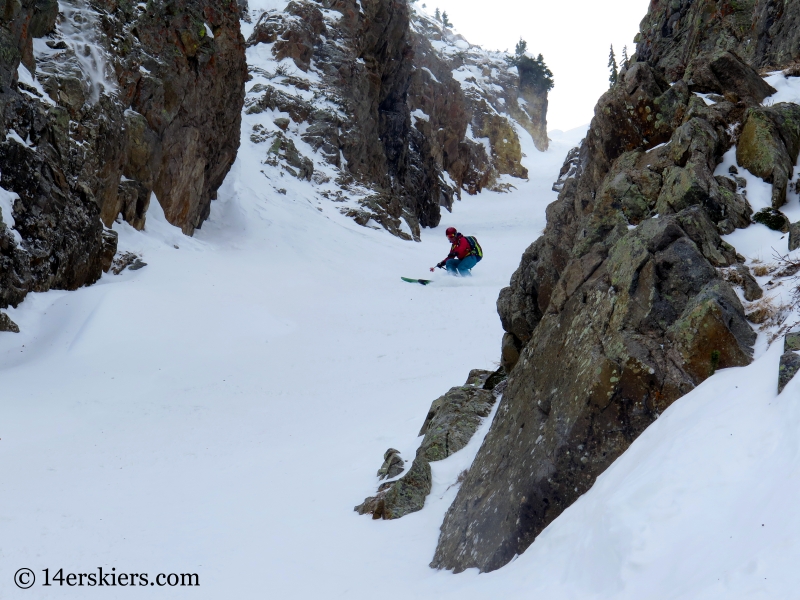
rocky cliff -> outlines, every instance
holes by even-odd
[[[478,49],[400,0],[307,0],[290,2],[285,10],[260,13],[247,43],[253,58],[253,83],[248,91],[246,112],[253,117],[251,141],[264,144],[264,174],[279,193],[286,190],[280,178],[287,174],[310,182],[318,199],[337,201],[340,211],[366,226],[382,227],[401,237],[418,239],[420,227],[436,227],[442,206],[449,210],[463,190],[472,195],[486,188],[500,190],[509,183],[500,181],[503,175],[528,177],[521,161],[520,131],[533,136],[541,149],[546,149],[546,95],[520,89],[519,75],[497,54]]]
[[[0,222],[0,307],[18,304],[28,292],[54,288],[73,289],[96,281],[110,266],[116,250],[116,234],[107,228],[119,217],[138,228],[144,227],[147,209],[153,191],[169,221],[190,235],[208,216],[210,204],[234,160],[239,143],[246,65],[236,1],[186,0],[143,3],[120,0],[7,0],[0,2],[0,135],[0,178],[3,206]]]
[[[762,294],[741,256],[719,236],[750,225],[752,212],[735,167],[722,174],[716,170],[726,152],[736,144],[739,165],[773,183],[773,208],[782,206],[798,155],[797,105],[760,106],[774,90],[755,72],[760,66],[786,67],[797,58],[797,6],[786,2],[653,1],[643,24],[635,57],[619,83],[599,100],[586,140],[567,160],[558,200],[548,207],[546,231],[525,252],[509,287],[502,291],[497,304],[504,329],[503,363],[510,372],[507,387],[487,437],[444,520],[432,567],[459,570],[475,567],[487,572],[503,566],[531,545],[538,534],[593,484],[595,480],[667,406],[721,368],[749,364],[756,335],[745,317],[745,307]]]

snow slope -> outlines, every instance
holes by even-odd
[[[776,397],[778,344],[765,348],[752,366],[720,372],[673,405],[521,558],[495,573],[454,575],[428,569],[442,518],[455,494],[454,480],[477,450],[489,420],[467,448],[434,466],[435,487],[424,510],[391,523],[360,517],[351,509],[374,491],[383,452],[391,445],[411,459],[430,401],[465,379],[470,368],[491,368],[498,357],[501,329],[494,303],[526,247],[544,227],[544,207],[556,197],[550,188],[567,151],[584,132],[554,133],[550,152],[540,155],[522,135],[531,181],[510,180],[519,190],[466,198],[417,244],[362,226],[319,203],[303,184],[287,177],[285,196],[268,190],[245,122],[242,151],[204,227],[191,240],[167,224],[152,202],[145,233],[118,224],[121,250],[138,252],[149,265],[74,292],[33,293],[11,316],[23,333],[0,336],[0,598],[84,598],[95,593],[80,587],[41,587],[42,570],[84,573],[115,569],[121,573],[198,573],[200,588],[105,589],[97,597],[222,598],[581,598],[790,598],[795,596],[800,520],[795,505],[800,473],[800,380]],[[425,288],[401,282],[399,276],[422,276],[448,252],[443,230],[451,225],[478,237],[487,255],[468,280],[435,273],[435,284]],[[26,566],[41,580],[28,592],[13,586],[14,573]],[[761,235],[757,225],[743,233]]]
[[[487,194],[460,201],[438,229],[425,231],[422,243],[404,242],[380,230],[360,227],[329,205],[320,205],[307,183],[285,177],[286,195],[274,193],[261,174],[262,149],[249,141],[250,125],[244,122],[242,151],[203,229],[189,239],[167,224],[153,201],[144,233],[119,223],[120,250],[140,253],[148,267],[105,277],[96,285],[76,291],[34,294],[9,314],[23,333],[0,336],[0,369],[3,393],[0,420],[0,590],[17,598],[12,575],[21,567],[80,573],[103,569],[134,573],[199,573],[201,584],[194,597],[255,597],[265,594],[298,599],[344,593],[363,598],[382,585],[393,564],[445,584],[453,578],[427,569],[441,517],[456,488],[426,511],[397,523],[374,523],[352,511],[375,487],[375,473],[389,445],[412,457],[417,434],[432,399],[465,379],[470,368],[494,368],[502,333],[494,302],[528,244],[544,228],[544,208],[556,195],[548,190],[566,150],[583,136],[579,130],[545,156],[528,146],[532,181],[509,180],[521,189],[511,194]],[[450,224],[478,237],[487,255],[470,279],[456,279],[427,271],[449,251],[443,232]],[[32,597],[85,597],[86,589],[37,586]],[[401,282],[400,276],[434,276],[437,284],[425,288]],[[454,480],[458,472],[439,476],[437,499]],[[186,591],[154,588],[160,597],[178,597]],[[111,590],[104,598],[130,592]]]

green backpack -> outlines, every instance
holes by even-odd
[[[470,245],[471,249],[471,254],[476,256],[478,263],[483,257],[483,253],[482,249],[477,240],[474,236],[464,236]]]

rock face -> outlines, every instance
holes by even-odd
[[[148,4],[110,0],[27,0],[5,3],[0,18],[0,108],[2,115],[0,154],[0,183],[10,196],[12,222],[0,223],[0,306],[17,305],[28,292],[55,288],[72,289],[95,282],[111,265],[116,249],[116,234],[106,229],[118,216],[142,229],[151,195],[154,191],[169,220],[189,235],[207,218],[210,204],[236,156],[246,67],[236,1],[186,0]]]
[[[248,99],[248,114],[258,114],[267,109],[288,113],[295,124],[308,123],[303,140],[328,163],[342,169],[341,183],[347,192],[353,183],[372,190],[359,209],[348,208],[342,211],[366,224],[372,218],[397,235],[402,231],[400,219],[405,219],[416,236],[420,226],[436,226],[439,219],[439,206],[444,190],[435,170],[424,166],[430,162],[429,148],[423,146],[412,153],[412,133],[410,111],[407,100],[411,73],[412,42],[410,38],[408,5],[401,0],[357,2],[353,0],[332,0],[323,2],[291,2],[284,12],[272,11],[262,14],[248,43],[252,47],[268,44],[277,61],[289,58],[302,73],[286,78],[284,68],[277,69],[267,83],[254,86]],[[315,84],[315,95],[324,95],[329,101],[324,108],[283,91],[276,78],[280,78],[296,89],[310,90],[312,83],[302,75],[310,70],[322,79],[322,84]],[[268,131],[261,138],[270,140]],[[262,141],[255,134],[252,141]]]
[[[130,132],[122,174],[145,188],[138,196],[149,196],[148,189],[153,190],[169,221],[189,235],[208,217],[210,205],[236,157],[240,141],[241,110],[244,99],[244,83],[247,76],[243,39],[239,29],[239,13],[235,1],[183,0],[167,3],[152,3],[144,12],[134,5],[126,12],[123,3],[106,0],[115,28],[114,33],[117,44],[132,43],[133,51],[123,57],[112,54],[113,67],[120,82],[120,97],[131,102],[125,125]],[[116,206],[105,207],[104,218],[107,224],[116,216]]]
[[[309,177],[321,197],[340,202],[339,211],[366,226],[379,225],[401,238],[418,239],[420,227],[434,227],[439,223],[441,206],[449,210],[462,191],[475,195],[484,189],[503,189],[496,183],[501,175],[526,178],[520,142],[512,118],[530,130],[540,149],[546,149],[546,96],[526,89],[501,56],[479,50],[400,0],[295,0],[282,11],[263,12],[247,45],[264,55],[266,51],[275,58],[274,70],[254,69],[255,82],[246,99],[247,113],[266,117],[253,126],[252,142],[270,144],[265,162],[294,176]],[[299,155],[294,162],[271,151],[276,136],[292,138]],[[297,161],[309,160],[313,169],[298,169]],[[267,112],[281,112],[281,126]]]
[[[79,174],[83,172],[81,141],[70,137],[71,130],[81,127],[66,107],[57,106],[33,86],[20,81],[20,74],[30,80],[29,69],[36,69],[33,48],[33,35],[44,36],[55,29],[58,10],[57,2],[6,2],[0,20],[0,109],[3,118],[0,127],[0,181],[12,210],[0,224],[0,307],[18,304],[29,291],[42,291],[55,287],[71,289],[94,282],[110,264],[109,255],[114,256],[116,237],[104,233],[99,217],[100,209],[96,194],[102,186],[90,165],[86,178],[80,181]],[[80,80],[70,78],[75,94],[83,94]],[[100,126],[95,114],[86,116],[96,127],[95,134]],[[96,138],[85,141],[91,149],[99,143]],[[103,110],[101,106],[93,106],[95,113]]]
[[[497,307],[504,329],[503,364],[510,371],[507,388],[490,430],[444,522],[431,567],[460,571],[475,567],[483,571],[497,570],[525,550],[542,530],[592,485],[596,479],[670,404],[721,368],[749,364],[756,335],[745,318],[744,308],[726,279],[735,280],[753,300],[763,294],[752,276],[738,265],[736,251],[719,237],[750,224],[752,211],[737,179],[713,173],[735,140],[736,125],[753,119],[769,136],[759,134],[753,158],[791,156],[793,107],[762,108],[758,105],[770,91],[752,67],[735,53],[739,39],[727,27],[739,26],[737,7],[755,3],[654,1],[643,24],[636,56],[618,84],[599,100],[590,129],[580,148],[570,154],[561,173],[559,199],[548,207],[546,232],[526,250],[508,288],[501,292]],[[779,55],[780,42],[774,39],[758,56],[767,61]],[[774,164],[770,174],[781,196],[781,176]],[[691,92],[718,93],[709,105]],[[724,5],[731,9],[720,15],[715,11]]]
[[[705,52],[732,51],[755,68],[781,68],[800,59],[800,7],[797,3],[776,0],[653,0],[637,36],[637,59],[659,65],[670,82],[682,78],[689,63],[699,54]]]

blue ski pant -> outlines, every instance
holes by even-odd
[[[449,273],[463,276],[472,275],[470,271],[477,263],[477,257],[473,255],[470,255],[463,259],[454,258],[446,261],[446,268]]]

